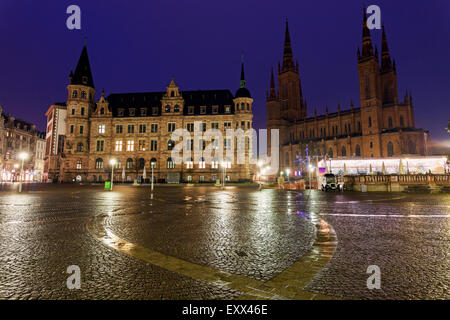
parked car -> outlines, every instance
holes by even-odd
[[[335,174],[329,173],[322,175],[320,179],[320,187],[322,191],[341,191],[342,187],[340,183],[338,183],[338,180]]]

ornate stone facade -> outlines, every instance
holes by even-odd
[[[302,93],[298,62],[294,62],[287,21],[286,25],[283,62],[278,64],[278,90],[276,89],[274,75],[272,69],[270,89],[267,93],[267,129],[280,129],[280,170],[289,169],[298,170],[299,160],[308,156],[331,157],[386,157],[406,154],[429,155],[429,132],[415,128],[414,109],[411,94],[407,92],[401,102],[398,96],[396,64],[390,57],[384,26],[382,33],[381,60],[377,50],[373,51],[371,36],[366,24],[366,17],[364,13],[362,50],[357,52],[360,95],[360,108],[352,104],[344,110],[338,104],[338,112],[329,113],[327,106],[325,115],[317,115],[316,110],[313,117],[307,117],[307,106]],[[270,135],[268,143],[270,149]]]
[[[74,74],[71,71],[67,101],[58,108],[66,108],[64,149],[60,154],[58,164],[59,170],[53,170],[49,177],[62,181],[103,181],[110,178],[111,170],[110,160],[114,159],[117,163],[114,170],[114,181],[142,179],[145,171],[146,181],[150,180],[152,171],[157,182],[213,182],[225,176],[228,181],[248,181],[252,180],[251,167],[248,157],[251,151],[251,142],[248,138],[245,145],[245,163],[237,164],[235,159],[224,159],[224,162],[215,161],[209,162],[204,161],[201,154],[210,142],[204,140],[192,141],[192,155],[177,165],[171,155],[176,142],[171,140],[173,132],[177,129],[184,129],[188,132],[194,131],[194,126],[200,126],[201,133],[211,129],[217,129],[226,137],[225,130],[241,128],[249,131],[252,127],[252,106],[253,100],[245,84],[243,65],[241,72],[241,85],[235,96],[228,90],[215,90],[181,91],[173,79],[163,92],[111,94],[107,98],[103,92],[99,100],[94,102],[95,90],[86,47],[85,45]],[[236,143],[235,139],[231,137],[227,144]],[[53,113],[49,109],[48,116]],[[48,131],[47,138],[51,136]]]
[[[43,133],[36,130],[36,126],[24,120],[16,118],[8,113],[2,113],[3,109],[0,105],[0,181],[10,182],[11,181],[19,181],[21,160],[19,158],[19,154],[23,152],[27,154],[27,157],[24,161],[24,181],[32,181],[36,180],[35,173],[36,165],[41,159],[37,159],[37,151],[36,146],[38,141],[42,141]]]

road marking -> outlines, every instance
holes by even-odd
[[[269,281],[263,282],[196,264],[157,252],[127,241],[119,237],[105,227],[103,222],[106,217],[100,216],[88,221],[87,230],[97,239],[107,246],[128,255],[164,269],[198,280],[236,290],[244,294],[238,299],[290,299],[315,300],[332,299],[334,298],[302,290],[331,259],[337,244],[336,236],[332,227],[324,219],[317,219],[317,239],[310,251],[306,255]]]

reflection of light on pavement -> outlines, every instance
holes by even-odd
[[[319,215],[334,216],[356,217],[384,217],[405,218],[450,218],[450,214],[432,214],[428,215],[412,214],[408,215],[388,214],[349,214],[329,213],[322,213]]]
[[[116,208],[123,206],[123,204],[119,200],[123,200],[123,196],[121,192],[113,192],[107,191],[102,194],[102,198],[98,199],[100,200],[100,205],[104,207],[108,216],[113,216]]]

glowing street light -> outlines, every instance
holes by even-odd
[[[290,169],[286,169],[286,174],[288,179],[288,183],[289,181],[290,171],[291,173]]]
[[[225,188],[225,176],[227,163],[226,161],[222,161],[221,163],[222,169],[223,170],[222,173],[223,173],[222,176],[223,180],[222,178],[222,188]]]
[[[114,172],[114,166],[115,166],[117,162],[116,159],[111,159],[110,162],[112,168],[111,175],[111,187],[110,189],[112,192],[113,188]]]
[[[19,194],[22,190],[23,172],[23,170],[24,160],[28,158],[28,154],[25,152],[21,152],[19,155],[19,159],[21,159],[21,168],[20,175],[19,190]]]

